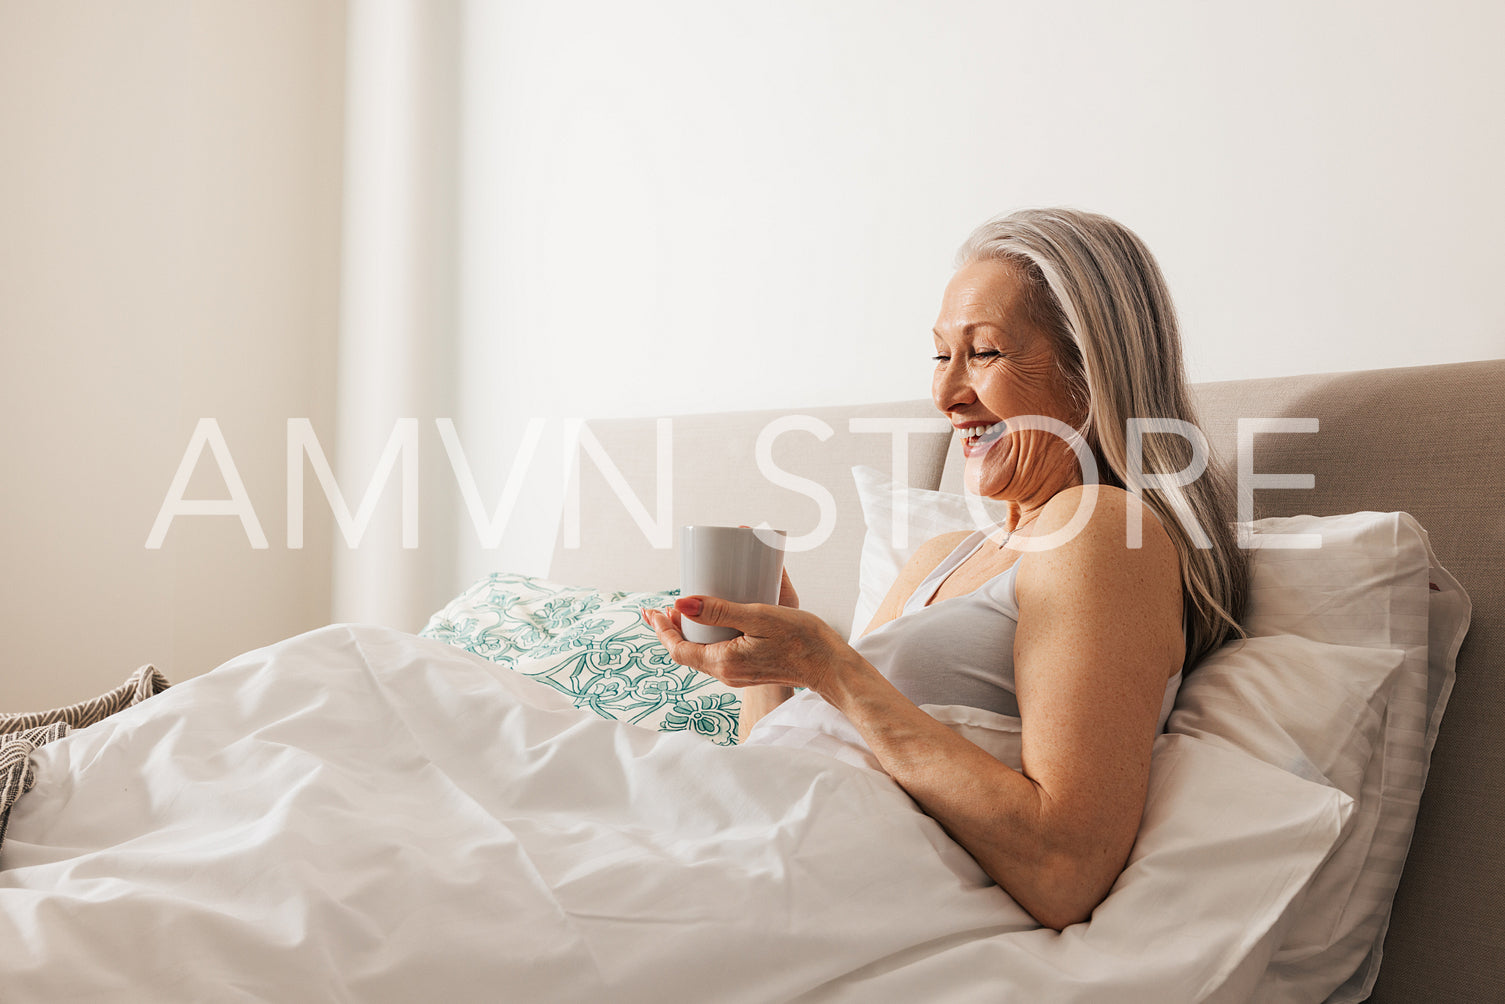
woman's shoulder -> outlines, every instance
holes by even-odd
[[[1145,527],[1152,527],[1169,540],[1156,515],[1138,496],[1115,485],[1075,485],[1050,497],[1040,514],[1040,523],[1060,527],[1075,519],[1086,528],[1126,527],[1127,519],[1148,516]]]
[[[1044,506],[1031,536],[1022,546],[1021,577],[1034,578],[1079,574],[1083,569],[1096,570],[1110,565],[1146,582],[1164,582],[1165,588],[1180,590],[1180,558],[1173,541],[1151,509],[1137,496],[1113,485],[1085,485],[1062,490]]]
[[[1015,589],[1021,612],[1040,624],[1035,612],[1044,612],[1046,629],[1132,639],[1152,638],[1176,667],[1183,657],[1183,590],[1179,551],[1162,525],[1137,496],[1115,486],[1079,486],[1060,492],[1044,506],[1020,558]],[[1072,623],[1055,615],[1068,610],[1077,618]]]

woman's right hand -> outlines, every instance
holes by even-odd
[[[753,684],[740,688],[740,709],[738,727],[738,742],[745,740],[753,727],[759,720],[794,695],[794,687],[781,684]],[[791,609],[799,609],[799,598],[786,567],[782,570],[778,606]],[[643,618],[657,630],[646,609]]]
[[[794,688],[775,684],[764,684],[742,688],[737,739],[739,743],[745,740],[758,721],[793,696]],[[799,599],[786,567],[782,567],[778,606],[799,609]]]
[[[795,609],[799,608],[799,600],[786,567],[781,572],[781,581],[778,605]]]

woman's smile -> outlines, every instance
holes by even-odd
[[[1003,437],[1007,430],[1007,422],[1000,421],[990,424],[981,424],[960,426],[963,454],[967,457],[984,454]]]

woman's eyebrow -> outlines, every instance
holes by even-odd
[[[975,321],[968,323],[961,328],[959,335],[964,338],[971,336],[976,328],[988,328],[1000,334],[1005,336],[1009,333],[1000,326],[988,321]],[[933,328],[932,333],[938,340],[946,337],[938,330]]]

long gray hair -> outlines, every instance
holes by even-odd
[[[957,252],[957,268],[981,259],[1012,263],[1028,283],[1026,302],[1031,318],[1054,339],[1057,360],[1084,421],[1079,431],[1097,458],[1101,479],[1137,493],[1160,520],[1179,553],[1186,615],[1186,667],[1242,630],[1239,624],[1247,594],[1248,560],[1228,520],[1233,510],[1234,488],[1223,466],[1208,451],[1206,470],[1188,484],[1173,484],[1204,446],[1177,434],[1142,434],[1139,470],[1150,476],[1135,478],[1130,456],[1130,419],[1172,420],[1168,426],[1201,437],[1186,384],[1178,326],[1170,296],[1158,266],[1138,235],[1106,216],[1062,208],[1023,210],[993,219],[977,228]]]

